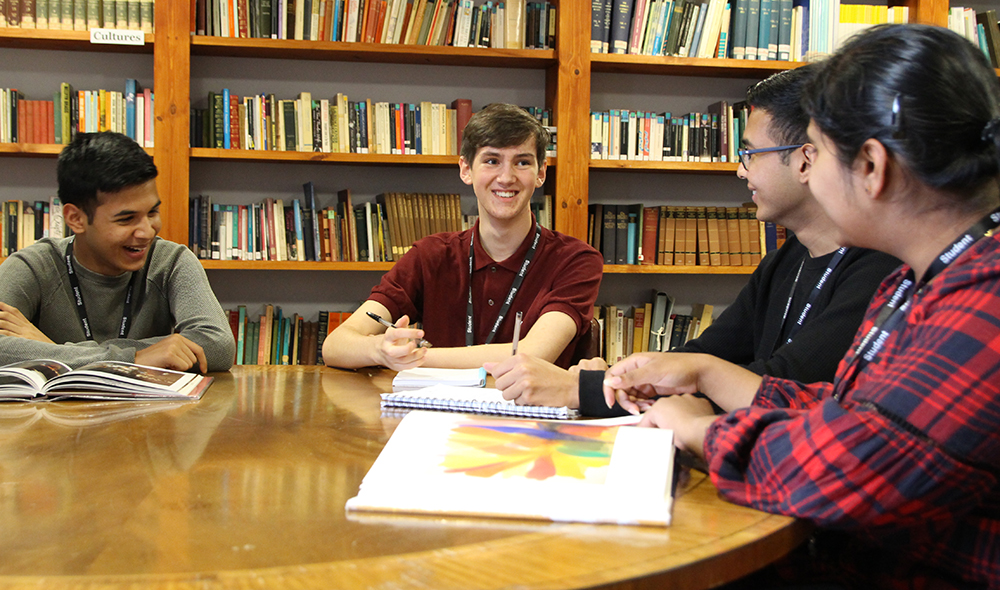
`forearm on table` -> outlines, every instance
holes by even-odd
[[[378,347],[378,334],[362,333],[349,324],[342,324],[327,336],[324,341],[322,350],[324,363],[328,366],[351,369],[379,364]]]
[[[20,361],[38,359],[54,359],[75,368],[94,362],[110,360],[128,362],[134,362],[136,348],[113,342],[99,344],[91,341],[82,343],[62,344],[45,343],[23,338],[8,336],[0,336],[0,366]]]
[[[761,376],[754,373],[742,367],[708,355],[697,355],[698,371],[697,385],[699,391],[708,397],[724,410],[728,412],[751,404],[761,384]]]

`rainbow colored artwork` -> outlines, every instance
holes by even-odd
[[[543,481],[556,476],[585,480],[587,470],[608,466],[618,426],[599,427],[568,423],[529,422],[497,420],[494,424],[460,424],[453,428],[447,442],[448,451],[442,464],[447,473],[463,473],[471,476],[487,478],[499,474]]]

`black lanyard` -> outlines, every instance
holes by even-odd
[[[816,299],[828,280],[842,260],[849,248],[841,247],[833,254],[822,275],[812,289],[808,298],[794,325],[790,329],[784,344],[791,343],[794,337],[804,324],[808,315],[815,304]],[[780,339],[796,290],[797,285],[805,260],[803,259],[799,267],[787,300],[775,344],[772,348],[772,353],[778,347],[777,343]]]
[[[86,339],[93,340],[93,336],[80,285],[73,260],[73,254],[74,240],[70,240],[66,248],[65,259],[69,280],[72,288],[77,310]],[[133,292],[140,274],[145,275],[146,273],[133,272],[126,293],[122,317],[120,324],[119,338],[126,338],[131,322],[131,309]],[[144,270],[148,270],[152,256],[155,241],[150,243]]]
[[[916,283],[912,274],[901,282],[887,304],[881,309],[874,324],[856,348],[850,367],[855,375],[860,373],[884,348],[885,343],[895,330],[903,323],[915,295],[957,258],[991,230],[1000,224],[1000,207],[998,207],[967,230],[940,253],[924,274],[920,283],[920,287],[914,290]],[[845,392],[848,376],[846,370],[844,376],[836,385],[834,398],[840,400]]]
[[[490,344],[495,337],[497,331],[509,309],[511,303],[521,285],[536,251],[541,234],[539,225],[536,221],[532,245],[526,254],[519,271],[502,306],[485,344]],[[472,290],[474,259],[474,241],[477,230],[473,229],[470,241],[469,262],[469,286],[467,308],[466,337],[466,346],[474,345],[473,298]]]

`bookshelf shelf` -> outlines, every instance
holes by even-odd
[[[396,44],[262,39],[254,39],[193,36],[191,40],[191,51],[193,55],[286,59],[434,65],[543,69],[557,64],[556,50],[460,48],[444,46],[424,46]]]
[[[751,275],[757,266],[690,266],[678,265],[674,266],[660,265],[604,265],[604,274],[647,274],[670,275]]]
[[[735,59],[703,58],[692,58],[669,56],[653,56],[610,54],[595,54],[591,54],[591,68],[593,72],[693,76],[723,78],[744,78],[748,77],[761,78],[777,72],[802,66],[805,62],[739,60]]]
[[[80,31],[36,29],[0,28],[0,47],[9,48],[99,52],[152,54],[154,35],[150,34],[145,34],[145,45],[140,46],[124,45],[96,44],[90,43],[90,31]]]
[[[642,171],[657,172],[691,173],[696,174],[718,174],[731,175],[736,172],[739,164],[728,163],[690,162],[623,160],[590,160],[590,170],[604,170],[628,172]]]
[[[6,156],[15,157],[57,158],[64,146],[60,144],[42,144],[20,143],[0,143],[0,153]],[[153,156],[154,148],[144,148],[146,152]]]
[[[392,268],[393,262],[351,262],[271,261],[199,260],[206,270],[252,270],[293,271],[370,271],[385,272]],[[704,275],[751,275],[756,267],[748,266],[688,266],[640,265],[604,265],[604,274]]]
[[[305,270],[316,271],[376,271],[385,272],[392,268],[393,262],[340,262],[288,261],[269,261],[201,260],[202,266],[207,270],[264,270],[301,271]]]
[[[57,144],[41,144],[19,143],[0,143],[0,153],[9,156],[35,157],[48,158],[57,157],[64,146]]]

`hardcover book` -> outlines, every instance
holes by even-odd
[[[115,361],[103,361],[89,364],[75,370],[58,361],[42,359],[11,364],[0,368],[0,401],[54,400],[68,398],[85,398],[95,400],[198,400],[213,381],[212,377]]]
[[[464,415],[414,411],[404,417],[361,483],[358,495],[346,502],[346,510],[562,521],[666,526],[671,523],[674,444],[672,431],[610,424],[481,418]]]

